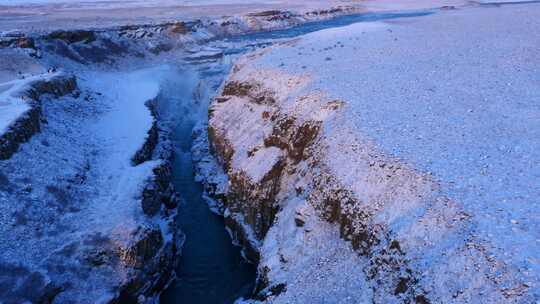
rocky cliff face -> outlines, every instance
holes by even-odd
[[[528,299],[520,290],[521,283],[512,280],[512,272],[487,254],[483,244],[467,236],[473,221],[459,202],[446,197],[430,174],[418,171],[380,150],[372,141],[358,136],[355,126],[342,115],[347,108],[347,101],[331,99],[322,92],[308,89],[312,80],[307,76],[259,66],[258,59],[265,51],[246,56],[238,63],[209,111],[209,147],[226,175],[224,179],[209,178],[208,191],[217,191],[229,224],[243,243],[251,246],[259,263],[259,287],[256,299],[278,303],[301,298],[299,289],[306,288],[313,292],[311,299],[315,299],[321,287],[318,282],[301,277],[294,280],[295,269],[291,261],[301,264],[310,259],[306,253],[304,258],[290,251],[291,241],[298,251],[314,250],[308,242],[322,232],[307,224],[322,219],[338,228],[340,237],[349,243],[358,256],[363,274],[345,276],[336,273],[333,281],[357,280],[372,290],[365,300],[375,303],[442,303],[458,302],[488,294],[490,302],[503,303]],[[329,257],[331,265],[347,265],[349,257],[341,259]],[[453,273],[460,273],[459,277],[472,283],[458,284]],[[506,284],[512,285],[510,294]],[[502,275],[495,279],[497,270]]]
[[[177,228],[176,216],[178,204],[178,198],[172,182],[172,164],[174,156],[173,146],[170,137],[170,132],[164,124],[156,109],[159,102],[157,98],[149,101],[145,104],[151,111],[154,121],[143,145],[132,158],[133,165],[137,166],[150,161],[159,161],[158,165],[153,168],[151,176],[147,179],[141,193],[140,207],[145,215],[150,218],[158,217],[161,224],[148,227],[142,225],[128,245],[118,254],[128,267],[132,268],[129,279],[120,286],[118,296],[110,303],[141,303],[152,302],[176,277],[175,270],[178,266],[182,248],[185,237],[182,231]]]
[[[12,124],[7,131],[0,135],[0,160],[4,160],[10,158],[17,150],[19,145],[29,140],[35,133],[39,132],[42,118],[40,100],[43,95],[50,95],[57,98],[72,93],[76,94],[77,88],[77,84],[74,76],[58,75],[49,79],[37,80],[29,83],[22,91],[17,93],[31,108]]]
[[[182,21],[166,22],[155,24],[131,24],[96,30],[88,29],[59,30],[47,33],[20,33],[0,35],[0,48],[25,48],[29,54],[35,57],[44,57],[53,64],[60,66],[64,65],[66,59],[81,64],[109,65],[130,56],[130,60],[152,60],[152,56],[167,55],[175,55],[180,51],[200,48],[200,44],[211,40],[243,34],[284,29],[309,22],[327,20],[340,16],[354,14],[360,11],[358,7],[352,6],[337,6],[327,9],[306,10],[299,12],[280,10],[265,11],[238,16],[230,16],[212,19],[198,20],[187,22]]]
[[[139,149],[131,155],[120,155],[112,161],[116,164],[126,159],[128,174],[118,172],[104,164],[110,156],[106,142],[94,128],[109,130],[109,125],[99,127],[100,117],[115,100],[99,100],[102,93],[92,91],[84,81],[80,87],[74,77],[58,73],[30,83],[21,89],[20,95],[31,105],[30,109],[16,121],[0,139],[3,159],[0,163],[0,199],[3,209],[0,213],[5,220],[0,223],[1,239],[0,270],[0,298],[3,303],[21,303],[27,301],[34,303],[93,303],[97,302],[118,303],[146,303],[158,295],[175,277],[175,271],[184,236],[176,227],[177,196],[171,183],[173,150],[168,131],[154,110],[158,103],[155,98],[146,103],[153,121]],[[109,190],[108,184],[120,185]]]
[[[122,172],[112,172],[105,164],[113,151],[108,150],[110,138],[97,139],[96,129],[91,129],[115,103],[115,99],[106,99],[101,87],[95,88],[86,80],[80,89],[74,77],[60,76],[46,81],[32,83],[24,93],[31,107],[0,139],[0,201],[5,207],[0,213],[7,220],[0,224],[0,270],[0,284],[8,288],[0,288],[0,300],[7,302],[66,303],[73,302],[148,303],[173,280],[184,236],[176,227],[177,196],[171,184],[172,147],[168,130],[157,111],[159,100],[148,100],[147,105],[154,119],[145,141],[133,155],[123,155],[130,159],[130,164],[122,169],[131,172],[127,178]],[[198,43],[230,35],[284,28],[310,21],[326,19],[355,12],[354,8],[342,7],[327,11],[296,13],[285,11],[269,11],[243,16],[227,17],[217,20],[122,26],[101,30],[62,30],[44,34],[20,33],[1,35],[0,40],[0,54],[29,55],[31,63],[50,70],[58,69],[83,74],[95,68],[105,73],[88,77],[103,76],[111,69],[120,68],[123,63],[145,63],[180,57],[186,51],[199,50]],[[263,238],[278,210],[274,197],[279,193],[281,173],[286,164],[285,156],[277,149],[271,149],[267,156],[272,158],[268,174],[255,177],[241,173],[235,175],[235,191],[230,193],[226,220],[247,247],[246,254],[253,261],[259,260],[258,240]],[[257,200],[245,217],[239,217],[244,206],[235,202]],[[259,187],[258,182],[264,183],[264,190]],[[20,244],[16,249],[9,244]],[[97,131],[108,128],[101,125]]]

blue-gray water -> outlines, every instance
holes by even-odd
[[[286,29],[264,32],[260,32],[236,36],[229,39],[229,41],[248,41],[275,39],[292,38],[313,32],[330,28],[341,27],[361,22],[371,22],[401,18],[419,17],[433,14],[433,11],[422,10],[424,11],[416,11],[392,13],[364,13],[344,16],[328,20],[310,22],[294,27]]]
[[[240,248],[232,245],[232,240],[226,231],[223,218],[211,212],[206,203],[202,198],[203,190],[202,186],[194,180],[193,164],[190,151],[192,143],[192,129],[197,122],[206,118],[207,108],[210,96],[206,95],[207,91],[215,91],[229,67],[224,63],[221,68],[211,74],[200,70],[205,66],[174,71],[171,76],[171,81],[162,87],[163,95],[168,106],[164,111],[175,116],[171,119],[174,125],[173,140],[175,147],[174,184],[183,202],[179,208],[179,227],[186,235],[181,261],[177,271],[178,280],[171,285],[161,296],[161,303],[220,303],[232,303],[240,297],[250,295],[253,289],[256,275],[255,266],[242,259]]]
[[[161,295],[161,303],[166,304],[178,303],[195,304],[217,304],[232,303],[240,297],[251,295],[256,277],[256,267],[244,261],[238,247],[233,246],[229,234],[226,232],[223,219],[211,212],[202,197],[202,186],[194,181],[193,166],[190,151],[192,141],[191,132],[196,123],[207,118],[207,109],[209,101],[229,71],[230,65],[229,56],[227,55],[222,63],[204,64],[177,71],[168,85],[163,88],[164,99],[168,99],[169,108],[165,110],[174,122],[174,141],[176,149],[176,159],[174,167],[174,184],[184,202],[179,209],[179,227],[186,235],[186,241],[182,250],[181,262],[177,270],[178,279]],[[245,35],[227,39],[238,46],[224,50],[226,54],[237,54],[253,47],[270,44],[273,39],[290,38],[323,29],[344,26],[357,22],[374,21],[404,17],[415,17],[430,14],[430,12],[408,12],[410,13],[366,14],[342,17],[328,21],[308,23],[291,29]],[[205,89],[202,98],[196,90],[201,88],[200,82]],[[219,41],[213,41],[214,46],[219,47]]]
[[[230,238],[224,227],[223,219],[211,212],[201,197],[202,187],[193,180],[191,156],[188,151],[189,140],[181,136],[176,138],[179,149],[176,154],[175,173],[174,183],[186,202],[180,209],[180,228],[187,236],[182,253],[182,258],[177,274],[179,279],[163,294],[161,299],[162,303],[232,303],[236,299],[242,296],[249,296],[253,288],[255,277],[255,265],[248,264],[241,256],[239,247],[233,246]]]

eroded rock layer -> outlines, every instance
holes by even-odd
[[[15,121],[12,124],[7,131],[0,135],[0,160],[5,160],[12,156],[17,150],[20,144],[29,140],[34,134],[40,130],[41,111],[40,98],[44,95],[48,94],[58,98],[70,93],[76,93],[77,87],[76,81],[73,76],[57,75],[49,79],[45,79],[33,81],[28,84],[17,94],[29,105],[29,109]]]
[[[314,280],[296,275],[300,272],[295,265],[310,259],[311,254],[294,252],[291,248],[303,252],[318,251],[309,241],[327,232],[308,224],[321,219],[339,228],[339,237],[348,242],[357,255],[362,272],[352,275],[335,274],[334,284],[346,284],[350,280],[357,280],[372,290],[359,296],[356,300],[377,303],[459,303],[481,298],[490,303],[524,303],[535,298],[528,283],[516,278],[518,270],[504,263],[502,258],[488,254],[489,243],[475,239],[474,231],[475,221],[460,202],[448,196],[430,173],[418,170],[381,149],[373,140],[359,132],[357,127],[345,114],[349,107],[346,100],[334,99],[321,90],[313,89],[311,76],[301,73],[290,73],[268,63],[266,53],[279,51],[280,45],[269,51],[257,52],[243,58],[236,66],[209,111],[209,148],[223,169],[224,178],[209,178],[208,190],[217,192],[226,217],[230,218],[231,228],[238,230],[236,237],[253,239],[240,242],[252,246],[259,261],[259,287],[256,299],[277,303],[300,299],[316,301],[326,298],[319,291],[325,279]],[[350,258],[333,256],[320,264],[348,265]],[[306,296],[301,289],[311,290],[313,294]],[[210,171],[201,166],[202,176]],[[295,46],[294,41],[284,47]]]
[[[30,107],[0,136],[0,218],[0,286],[0,303],[34,302],[39,303],[150,303],[174,278],[184,236],[176,224],[177,196],[171,184],[173,148],[169,128],[160,113],[160,82],[167,73],[167,65],[152,72],[134,70],[137,66],[161,65],[165,62],[175,64],[181,59],[194,64],[201,61],[223,58],[223,50],[205,49],[200,45],[212,39],[243,33],[285,28],[310,21],[321,20],[356,12],[353,7],[341,7],[337,9],[300,13],[273,11],[201,21],[125,25],[104,29],[79,29],[34,33],[9,32],[0,34],[0,56],[14,59],[0,62],[0,79],[19,82],[39,72],[46,81],[29,82],[28,88],[15,97],[23,97]],[[263,217],[252,221],[265,230],[272,224]],[[270,217],[276,212],[269,199],[265,213]],[[264,178],[277,189],[278,180],[271,176]],[[254,260],[259,259],[254,249],[249,255]],[[256,196],[262,199],[271,193]],[[238,180],[250,181],[239,175]],[[227,220],[232,225],[238,221]]]

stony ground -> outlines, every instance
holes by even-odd
[[[118,24],[131,26],[111,28],[96,32],[87,30],[47,32],[56,27],[70,28],[69,22],[46,15],[47,23],[26,32],[11,32],[25,21],[9,22],[9,30],[0,34],[0,99],[0,112],[10,119],[3,122],[0,138],[15,142],[6,130],[26,135],[16,137],[18,147],[0,162],[1,246],[0,262],[1,274],[0,303],[40,302],[71,303],[147,302],[152,300],[173,278],[183,234],[174,227],[176,201],[169,185],[171,147],[168,143],[167,128],[159,118],[161,90],[167,80],[170,86],[177,81],[173,66],[183,63],[187,65],[223,57],[223,51],[197,44],[219,35],[289,26],[304,22],[309,19],[330,18],[333,14],[289,17],[287,13],[272,11],[268,15],[232,16],[220,20],[186,24],[180,21],[148,26],[132,26],[131,19],[120,15]],[[73,74],[79,85],[63,97],[55,93],[57,88],[45,81],[35,90],[30,85],[34,79],[47,79],[55,75],[60,74]],[[20,127],[30,109],[36,109],[30,133]],[[25,7],[21,9],[28,13],[37,7]],[[77,23],[83,28],[91,23]],[[78,16],[72,9],[71,18]]]
[[[292,269],[288,279],[282,270],[289,267],[286,258],[276,263],[278,252],[288,250],[274,230],[297,231],[294,223],[283,220],[296,200],[305,200],[326,218],[342,227],[341,236],[352,241],[353,247],[370,260],[364,270],[376,302],[391,303],[410,300],[449,303],[533,303],[539,299],[538,288],[540,269],[538,186],[539,166],[539,117],[538,38],[530,35],[538,25],[539,4],[481,5],[454,9],[446,8],[429,16],[372,23],[360,23],[345,27],[321,31],[249,56],[237,64],[223,93],[212,106],[210,124],[217,153],[231,180],[232,191],[247,207],[231,204],[230,208],[239,211],[258,233],[264,232],[261,269],[270,280],[269,302],[292,301],[300,290],[313,290],[312,301],[324,296],[324,291],[309,277],[297,278]],[[298,134],[313,140],[303,161],[298,162]],[[254,208],[275,221],[266,235],[264,222],[251,217]],[[274,213],[267,213],[268,202],[276,202]],[[351,279],[344,275],[333,277],[344,284]],[[266,157],[264,166],[256,165],[261,157]]]
[[[346,6],[357,5],[356,1],[326,0],[276,1],[261,0],[251,1],[215,1],[211,0],[199,1],[174,1],[170,0],[134,1],[78,1],[52,0],[42,1],[31,0],[29,1],[11,1],[7,3],[0,3],[0,31],[15,30],[31,31],[36,30],[99,27],[109,27],[116,25],[152,23],[176,20],[190,21],[198,19],[214,19],[224,16],[243,15],[260,11],[281,10],[304,11],[329,8],[341,5]]]
[[[225,2],[154,2],[151,8],[136,1],[127,3],[107,2],[67,3],[35,1],[30,7],[20,1],[0,8],[0,93],[9,89],[5,83],[55,68],[77,73],[81,90],[63,97],[43,96],[41,129],[10,158],[0,162],[0,286],[0,302],[43,301],[55,298],[59,302],[107,302],[119,296],[117,287],[135,277],[128,271],[141,266],[140,256],[163,256],[155,251],[174,236],[161,217],[147,217],[141,194],[159,159],[133,164],[132,159],[152,133],[153,117],[145,102],[158,94],[161,80],[172,75],[163,62],[190,63],[223,57],[223,49],[238,47],[231,41],[210,49],[197,43],[222,35],[285,27],[331,16],[267,12],[275,8],[305,11],[330,5],[352,5],[366,11],[411,10],[439,7],[432,15],[322,30],[242,58],[228,81],[232,84],[212,106],[213,144],[228,176],[219,175],[220,198],[229,198],[229,209],[220,207],[232,225],[243,225],[244,241],[259,252],[261,281],[258,299],[270,302],[363,303],[437,302],[482,303],[533,303],[539,301],[540,246],[538,197],[539,123],[538,28],[539,5],[450,1],[382,1],[343,1],[253,2],[230,5]],[[103,27],[179,19],[192,20],[205,17],[203,23],[180,23],[68,34],[37,38],[35,47],[12,31],[45,32],[52,29]],[[263,15],[221,17],[266,10]],[[136,281],[134,289],[146,288]]]
[[[198,19],[214,19],[224,16],[243,15],[256,12],[275,10],[288,10],[298,12],[341,6],[351,6],[367,12],[428,9],[445,6],[452,6],[477,5],[481,3],[506,2],[498,0],[465,1],[461,0],[409,0],[405,1],[385,0],[303,0],[287,1],[279,0],[275,1],[263,0],[250,1],[210,0],[178,0],[155,0],[147,1],[137,0],[123,1],[101,0],[82,1],[74,0],[16,0],[0,2],[0,31],[20,30],[25,31],[33,31],[47,29],[60,29],[96,27],[100,28],[131,23],[152,23],[176,20],[192,21]]]
[[[132,243],[144,238],[145,233],[157,233],[159,237],[153,243],[154,249],[147,252],[149,258],[174,236],[167,228],[167,220],[146,218],[141,203],[141,194],[159,161],[150,161],[134,167],[130,159],[142,146],[152,123],[152,118],[144,103],[156,96],[158,87],[149,81],[144,84],[152,86],[146,95],[140,90],[138,99],[130,94],[134,90],[130,86],[136,84],[138,75],[114,74],[99,74],[100,82],[88,81],[97,75],[87,74],[79,78],[80,94],[61,98],[44,96],[42,101],[42,131],[25,143],[13,157],[0,163],[2,217],[0,246],[2,253],[0,257],[2,289],[0,293],[0,302],[9,303],[47,301],[46,296],[59,302],[76,301],[80,303],[106,302],[118,296],[118,287],[130,280],[132,268],[138,262]],[[137,127],[130,126],[125,119],[138,121]],[[111,93],[110,84],[114,84],[117,92]]]

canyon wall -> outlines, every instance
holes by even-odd
[[[49,79],[45,79],[32,81],[27,84],[18,92],[16,92],[18,98],[22,99],[29,105],[29,109],[11,124],[0,136],[0,160],[4,160],[10,158],[17,150],[19,145],[29,140],[34,134],[40,130],[41,111],[40,98],[44,95],[49,94],[56,97],[60,97],[72,93],[76,94],[77,86],[74,76],[56,75]]]
[[[248,247],[252,259],[259,264],[259,281],[256,300],[280,303],[302,299],[316,301],[338,296],[340,292],[320,294],[325,279],[313,280],[308,277],[296,277],[295,264],[305,264],[317,247],[309,244],[311,239],[329,243],[334,242],[317,235],[327,232],[305,223],[325,221],[338,229],[340,238],[348,243],[358,256],[356,263],[362,270],[354,275],[334,274],[333,283],[346,285],[352,279],[371,290],[365,301],[376,303],[463,303],[473,300],[488,303],[524,303],[534,298],[534,294],[527,291],[531,285],[514,277],[517,271],[502,262],[502,258],[490,255],[486,242],[476,240],[472,232],[475,222],[462,203],[446,195],[439,183],[429,172],[423,172],[384,151],[372,140],[358,132],[357,126],[344,115],[350,110],[346,100],[335,99],[312,85],[315,77],[304,73],[291,73],[267,62],[268,54],[286,47],[302,53],[303,48],[295,49],[297,42],[293,41],[248,55],[238,62],[209,111],[208,144],[201,140],[194,150],[215,155],[217,166],[209,157],[198,156],[200,178],[207,181],[207,191],[215,194],[229,226],[240,243]],[[340,265],[350,265],[350,257],[331,257],[325,260],[333,265],[327,275]],[[307,289],[311,295],[306,297],[300,289]]]
[[[4,207],[1,213],[6,219],[1,225],[0,281],[5,288],[0,288],[0,298],[7,303],[29,302],[58,303],[70,302],[141,303],[151,302],[173,281],[184,237],[176,222],[177,195],[171,184],[173,148],[168,123],[159,115],[160,99],[152,95],[145,103],[142,116],[131,110],[140,107],[140,95],[130,95],[138,78],[132,79],[127,72],[121,80],[113,75],[124,66],[159,61],[166,58],[175,62],[188,54],[200,51],[198,44],[216,38],[243,33],[283,28],[314,20],[320,20],[354,12],[351,7],[298,14],[286,11],[271,11],[207,21],[180,22],[146,25],[127,25],[101,30],[63,30],[44,33],[27,33],[11,32],[0,34],[0,55],[15,59],[26,58],[21,66],[2,63],[17,78],[27,77],[27,71],[43,70],[43,80],[30,82],[15,96],[28,104],[29,110],[19,117],[0,138],[0,200]],[[135,128],[120,126],[132,119],[151,116],[151,123],[145,135],[137,132],[147,119],[137,122]],[[126,138],[143,139],[134,151]]]

